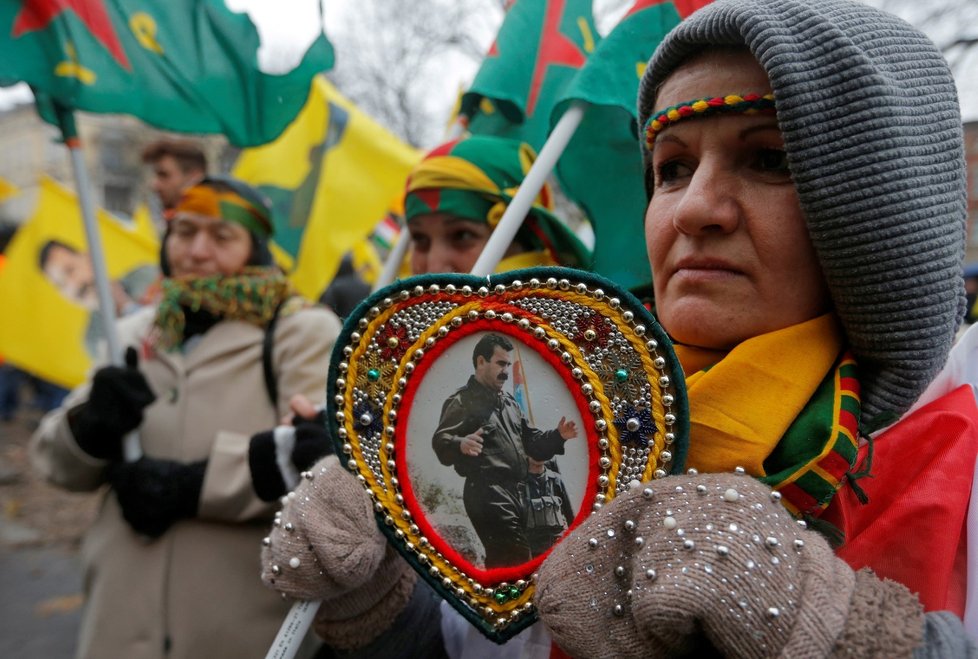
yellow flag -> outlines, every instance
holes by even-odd
[[[16,233],[6,251],[6,265],[0,276],[0,306],[4,314],[4,322],[0,324],[0,353],[7,360],[52,382],[69,387],[79,384],[90,368],[97,345],[104,335],[80,209],[74,193],[48,178],[41,179],[37,209],[34,214]],[[159,242],[148,214],[128,225],[103,211],[97,214],[109,278],[113,281],[113,293],[119,312],[124,313],[142,302],[158,278]]]
[[[276,141],[264,146],[243,150],[233,170],[232,175],[260,188],[271,200],[275,209],[275,242],[296,260],[290,276],[298,291],[312,300],[317,298],[333,276],[344,253],[368,236],[389,210],[390,200],[400,196],[409,171],[422,155],[363,113],[339,93],[324,76],[316,76],[307,103],[296,119]]]

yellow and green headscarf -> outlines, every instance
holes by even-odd
[[[490,136],[470,136],[440,146],[429,152],[412,172],[407,182],[405,197],[405,218],[407,222],[417,215],[440,212],[487,224],[493,228],[497,225],[537,156],[529,145],[513,140]],[[554,207],[550,185],[544,185],[534,202],[527,218],[515,239],[528,250],[542,250],[548,252],[557,264],[572,267],[587,268],[591,261],[591,253],[560,219],[552,214]]]
[[[253,188],[239,181],[226,177],[214,177],[204,179],[185,191],[172,213],[187,212],[218,218],[241,225],[258,239],[264,241],[268,240],[274,231],[270,207]]]

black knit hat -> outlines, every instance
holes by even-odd
[[[944,365],[965,307],[962,271],[965,243],[966,179],[961,118],[954,81],[942,54],[924,34],[892,15],[849,0],[717,0],[686,19],[666,37],[654,55],[640,84],[638,110],[643,127],[654,108],[658,87],[681,64],[711,46],[746,46],[770,77],[790,169],[833,302],[860,367],[864,415],[870,418],[884,411],[904,413]],[[739,92],[717,89],[716,94]]]

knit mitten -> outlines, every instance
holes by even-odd
[[[333,452],[332,441],[326,428],[325,411],[321,411],[312,418],[293,417],[294,426],[281,426],[257,433],[251,437],[249,445],[249,463],[253,486],[257,496],[264,501],[273,501],[284,495],[298,484],[300,474],[308,469],[317,461]]]
[[[847,630],[865,629],[866,619],[880,630],[890,629],[879,622],[879,610],[854,597],[857,577],[819,534],[804,529],[782,506],[778,495],[752,477],[730,474],[707,474],[669,477],[632,488],[592,516],[555,548],[540,570],[534,603],[560,646],[574,656],[660,657],[688,655],[698,648],[711,647],[726,657],[831,657]],[[880,600],[894,603],[890,612],[898,611],[903,631],[886,640],[887,656],[909,656],[922,638],[923,615],[914,597],[903,586],[871,577],[867,583],[874,586]],[[860,588],[869,588],[862,576]]]
[[[155,396],[145,377],[138,368],[138,352],[130,346],[125,353],[125,366],[110,365],[98,369],[93,376],[88,401],[70,410],[67,416],[69,426],[80,448],[94,457],[107,460],[118,460],[122,458],[122,439],[129,432],[137,428],[142,422],[144,409],[155,401]]]
[[[356,478],[342,468],[335,456],[329,456],[313,466],[292,494],[288,495],[262,551],[262,580],[267,586],[290,597],[305,600],[323,600],[316,619],[316,632],[336,649],[351,649],[365,645],[385,631],[407,604],[417,575],[389,544],[377,526],[370,499]]]
[[[154,538],[159,537],[177,520],[196,517],[206,469],[206,461],[188,463],[144,457],[136,461],[112,463],[109,469],[109,480],[114,490],[124,518],[136,532]]]

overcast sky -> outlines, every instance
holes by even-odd
[[[226,0],[226,4],[234,11],[247,11],[258,28],[263,44],[259,52],[259,63],[267,70],[274,72],[299,59],[307,46],[315,37],[319,28],[319,0]],[[965,121],[978,121],[978,48],[972,48],[968,61],[958,71],[958,84]],[[345,11],[356,10],[356,0],[324,0],[326,32],[330,36],[330,26],[338,24],[337,17]],[[456,90],[469,82],[474,74],[474,68],[463,65],[456,67],[455,76],[444,76],[447,102],[450,103]],[[0,89],[0,110],[12,104],[31,101],[30,93],[23,84],[12,88]],[[884,0],[866,0],[868,4],[879,5]],[[596,0],[595,5],[599,6],[602,0]],[[599,24],[599,31],[605,28]]]

